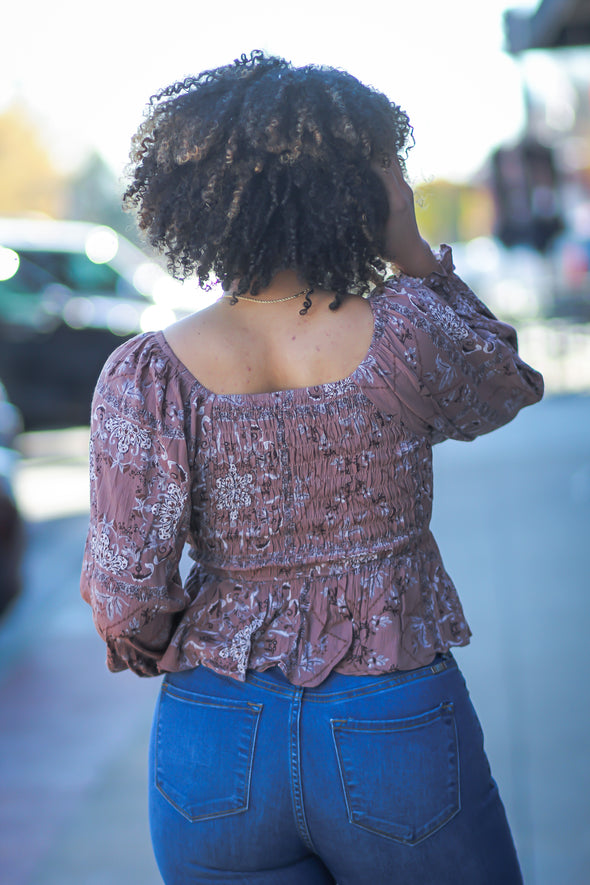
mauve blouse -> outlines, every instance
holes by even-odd
[[[294,685],[316,686],[333,670],[346,674],[377,674],[422,666],[452,646],[468,644],[470,633],[454,585],[445,570],[429,526],[432,502],[432,444],[447,438],[469,440],[509,422],[521,408],[542,398],[542,377],[519,359],[513,328],[497,320],[454,273],[449,247],[442,247],[440,270],[424,280],[402,275],[391,279],[369,298],[374,317],[373,339],[365,359],[349,377],[333,383],[269,393],[222,395],[207,390],[174,355],[161,332],[142,334],[123,344],[109,358],[99,378],[93,402],[90,452],[91,508],[81,587],[84,599],[92,605],[96,627],[108,646],[107,663],[112,671],[128,668],[145,676],[203,665],[241,680],[247,671],[278,666]],[[194,565],[183,584],[178,563],[187,542]]]

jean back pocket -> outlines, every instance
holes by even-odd
[[[411,844],[419,842],[439,829],[459,811],[460,805],[458,748],[453,703],[445,703],[418,716],[395,720],[377,721],[331,720],[332,731],[350,823],[396,841]]]
[[[190,822],[243,812],[248,808],[251,776],[256,735],[262,705],[203,696],[170,685],[165,682],[162,686],[157,717],[155,741],[155,785],[163,796]]]

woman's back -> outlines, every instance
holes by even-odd
[[[429,530],[432,497],[431,444],[448,436],[469,439],[509,421],[520,407],[540,396],[540,378],[516,356],[511,329],[498,322],[453,273],[449,250],[438,272],[425,283],[402,275],[365,300],[352,301],[372,338],[354,353],[353,365],[337,362],[338,378],[327,381],[282,369],[298,365],[273,348],[276,323],[259,332],[273,359],[255,361],[255,382],[248,391],[249,343],[258,330],[259,312],[281,309],[283,336],[298,336],[285,304],[222,304],[170,330],[180,351],[199,333],[193,349],[176,353],[162,334],[142,336],[120,347],[104,369],[95,395],[92,472],[98,477],[98,498],[94,493],[86,562],[87,599],[95,595],[95,611],[111,636],[128,633],[130,623],[159,624],[168,647],[160,650],[158,666],[171,672],[201,663],[243,679],[247,666],[257,669],[279,662],[294,684],[315,685],[335,666],[341,672],[380,672],[414,667],[469,637],[458,598]],[[319,353],[326,323],[344,317],[340,327],[350,347],[355,325],[345,302],[335,314],[319,299],[317,312],[300,318]],[[197,563],[184,587],[173,577],[186,538]],[[150,667],[149,656],[132,660],[115,652],[111,666]],[[116,525],[128,525],[123,549]],[[214,391],[204,382],[210,370],[216,387]],[[319,369],[328,372],[335,362],[325,359]],[[234,343],[238,353],[224,361]]]
[[[497,320],[454,273],[449,248],[436,258],[417,230],[412,193],[401,172],[412,129],[402,109],[344,72],[310,66],[298,70],[283,60],[256,53],[158,92],[135,138],[127,203],[138,210],[140,227],[181,278],[195,273],[203,284],[217,277],[226,293],[219,303],[165,331],[141,335],[117,348],[100,375],[93,401],[91,439],[91,515],[81,588],[108,647],[108,666],[150,676],[166,673],[152,730],[150,816],[159,865],[167,885],[217,882],[386,884],[394,872],[400,883],[520,883],[520,874],[500,800],[482,746],[481,731],[449,649],[469,641],[469,629],[429,528],[432,500],[432,445],[448,437],[468,440],[501,426],[542,395],[542,378],[519,359],[514,330]],[[187,540],[195,564],[184,582],[178,566]],[[386,280],[386,260],[394,260],[403,274]]]
[[[232,305],[226,296],[210,307],[166,329],[166,339],[177,357],[206,388],[217,393],[254,393],[308,387],[340,380],[349,376],[367,355],[373,333],[373,315],[367,300],[352,296],[346,299],[336,312],[328,309],[333,297],[331,293],[314,292],[312,306],[303,317],[297,312],[302,300],[274,302],[274,298],[282,298],[281,292],[290,290],[285,280],[257,295],[257,302],[241,301]],[[290,291],[297,292],[297,281],[293,279]]]

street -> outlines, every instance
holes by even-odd
[[[587,568],[590,518],[590,395],[549,396],[539,405],[526,410],[509,426],[469,444],[448,442],[435,449],[435,511],[432,525],[446,565],[458,588],[473,635],[471,646],[455,651],[483,725],[490,762],[508,812],[527,885],[588,885],[590,865],[590,693],[586,671],[586,644],[590,629]],[[29,529],[24,592],[0,626],[0,702],[3,716],[0,734],[0,868],[6,885],[154,885],[161,881],[151,854],[147,821],[146,755],[150,720],[158,682],[128,674],[109,674],[104,664],[104,646],[93,630],[90,610],[79,598],[78,579],[86,526],[86,430],[27,435],[17,489]]]

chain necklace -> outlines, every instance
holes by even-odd
[[[285,302],[299,298],[303,296],[308,297],[313,291],[313,286],[302,290],[297,293],[286,297],[275,299],[261,299],[254,297],[239,296],[231,293],[224,293],[223,297],[228,298],[264,304],[271,304]]]

